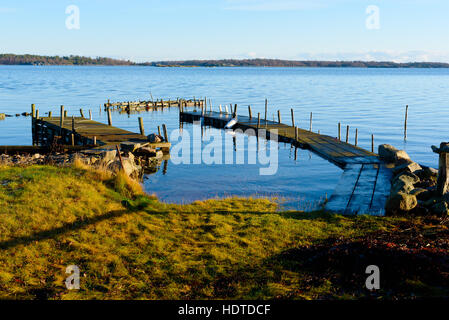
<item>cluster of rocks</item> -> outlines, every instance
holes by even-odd
[[[2,113],[0,113],[0,120],[4,120],[7,117],[13,117],[13,115]],[[25,116],[29,116],[32,114],[25,112],[21,113],[19,113],[15,114],[16,117]]]
[[[392,214],[403,214],[407,213],[423,215],[431,214],[441,216],[448,215],[449,194],[447,197],[438,195],[436,186],[438,173],[436,169],[420,165],[412,161],[409,156],[405,151],[396,149],[393,146],[384,144],[379,146],[378,154],[380,159],[388,165],[393,171],[393,177],[391,183],[391,192],[386,204],[387,213]]]
[[[136,143],[122,143],[120,146],[121,151],[119,156],[117,150],[98,150],[94,149],[86,150],[75,153],[54,152],[42,154],[37,153],[31,154],[16,154],[12,155],[6,154],[0,154],[0,164],[12,166],[47,165],[66,166],[71,165],[76,159],[87,165],[104,170],[109,171],[114,174],[123,168],[124,172],[128,175],[137,179],[141,179],[144,173],[152,173],[156,172],[162,163],[163,153],[161,150],[157,150],[149,146],[143,145]],[[163,141],[161,136],[155,135],[153,139],[159,142]]]

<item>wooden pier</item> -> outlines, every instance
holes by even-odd
[[[270,139],[276,129],[278,141],[291,143],[297,146],[311,150],[344,170],[340,180],[334,192],[325,206],[325,210],[347,215],[364,214],[385,216],[385,204],[390,192],[390,181],[392,173],[379,159],[377,154],[343,141],[337,138],[312,132],[310,123],[309,131],[281,123],[279,112],[277,122],[260,118],[260,113],[257,118],[252,116],[250,107],[248,116],[236,116],[235,107],[233,113],[207,111],[205,107],[198,111],[190,111],[180,108],[180,121],[191,122],[202,119],[204,124],[223,129],[229,121],[234,118],[237,122],[233,129],[239,128],[243,130],[252,129],[256,132],[262,129],[266,130],[266,138]],[[294,118],[292,111],[292,123]]]
[[[145,135],[135,133],[112,126],[81,117],[42,117],[40,118],[32,117],[32,127],[34,144],[44,145],[49,145],[54,141],[55,137],[59,137],[63,144],[75,146],[87,146],[96,151],[114,149],[116,145],[130,149],[139,146],[148,146],[156,149],[160,149],[166,153],[169,151],[171,144],[167,141],[156,143],[150,143]]]
[[[110,102],[108,99],[108,102],[104,104],[104,110],[117,110],[121,112],[130,112],[143,111],[158,110],[166,108],[176,107],[180,108],[185,107],[206,107],[207,105],[206,99],[182,99],[178,98],[175,100],[163,100],[163,99],[152,101],[153,100],[145,101],[137,101],[115,102]]]

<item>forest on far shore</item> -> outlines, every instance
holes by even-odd
[[[129,60],[124,60],[102,57],[95,58],[71,55],[69,56],[50,56],[30,55],[0,54],[0,65],[107,65],[112,66],[116,65],[135,66],[177,67],[348,67],[371,68],[449,68],[449,63],[433,62],[417,62],[399,63],[388,61],[381,62],[377,61],[302,61],[273,59],[233,59],[211,60],[192,60],[170,61],[145,62],[139,63],[133,62]]]

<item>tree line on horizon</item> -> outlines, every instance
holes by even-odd
[[[166,61],[135,63],[129,60],[123,60],[101,57],[94,58],[74,55],[66,56],[50,56],[30,55],[0,54],[0,65],[97,65],[120,66],[145,66],[168,67],[338,67],[382,68],[449,68],[449,63],[435,62],[417,62],[399,63],[388,61],[381,62],[375,61],[302,61],[275,59],[263,59],[259,58],[253,59],[232,59],[210,60],[196,60]]]

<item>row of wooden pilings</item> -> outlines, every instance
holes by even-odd
[[[230,103],[230,110],[228,109],[228,105],[219,105],[218,107],[219,113],[232,114],[233,117],[236,117],[238,108],[237,104],[232,105]],[[291,108],[291,117],[292,125],[295,129],[295,140],[298,136],[298,128],[300,127],[296,126],[294,112],[293,108]],[[265,99],[265,112],[263,121],[267,122],[268,108],[268,101],[269,100]],[[340,121],[338,124],[338,135],[336,138],[340,141],[342,141],[341,129],[342,127]],[[354,145],[357,146],[358,142],[359,135],[358,128],[355,129]],[[349,137],[350,127],[348,124],[346,127],[346,133],[345,142],[349,144]],[[310,112],[309,123],[309,131],[312,132],[313,114],[314,113]],[[375,153],[374,152],[374,134],[371,134],[371,152]],[[203,105],[205,106],[201,106],[201,112],[203,116],[207,111],[207,104]],[[250,105],[248,105],[248,115],[251,120],[252,118],[252,110]],[[258,122],[257,129],[259,129],[261,121],[261,116],[259,112],[257,115]],[[406,136],[407,116],[408,106],[407,106],[404,134],[406,140]],[[278,123],[281,123],[281,115],[280,110],[277,110]],[[212,106],[209,99],[209,111],[212,112]],[[318,135],[320,132],[318,129]],[[181,108],[181,113],[183,110]],[[275,119],[272,120],[275,121]]]

